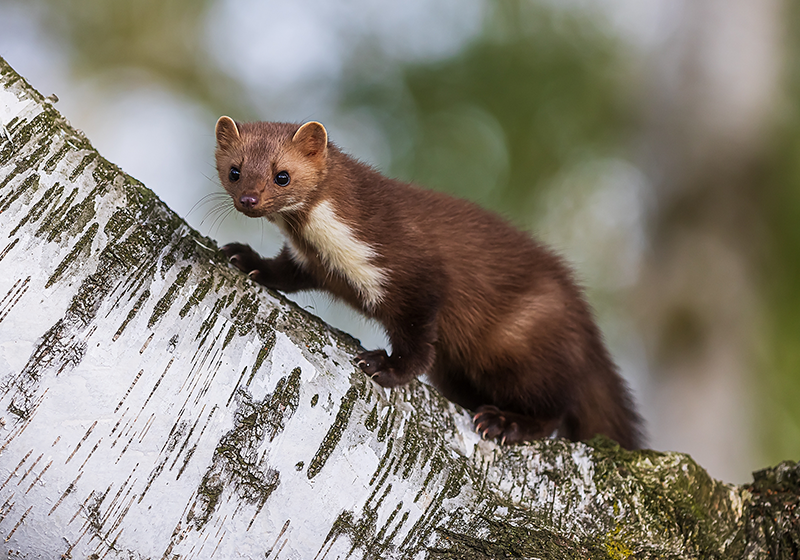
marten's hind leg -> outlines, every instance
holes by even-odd
[[[478,407],[473,418],[476,431],[485,439],[498,439],[501,444],[515,444],[529,442],[552,435],[561,425],[563,420],[562,416],[547,418],[538,418],[513,412],[503,411],[493,405],[483,405]]]

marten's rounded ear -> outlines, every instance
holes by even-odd
[[[303,124],[293,137],[292,142],[303,150],[306,157],[324,160],[327,154],[327,133],[324,127],[321,123],[314,121]]]
[[[226,148],[239,141],[240,137],[237,125],[230,117],[223,116],[218,119],[215,128],[215,133],[218,146],[222,148]]]

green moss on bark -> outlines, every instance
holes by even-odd
[[[192,513],[186,520],[193,522],[198,529],[206,523],[217,506],[221,495],[226,488],[240,498],[257,506],[257,512],[261,510],[280,483],[280,474],[258,456],[258,450],[265,438],[271,441],[284,429],[286,423],[295,413],[299,405],[301,370],[296,367],[289,375],[279,380],[274,391],[261,401],[253,401],[246,391],[238,391],[239,403],[234,416],[234,428],[223,437],[215,450],[212,465],[204,476],[198,492],[199,511]]]
[[[779,560],[796,560],[800,555],[800,464],[790,461],[786,461],[773,468],[765,469],[754,473],[754,482],[746,487],[750,495],[749,507],[746,515],[744,548],[749,556],[755,558],[761,557]]]
[[[359,398],[357,387],[351,386],[341,400],[339,410],[333,423],[327,433],[315,455],[310,462],[307,472],[308,479],[312,479],[319,473],[338,444],[345,429],[346,429],[353,411],[354,403]]]
[[[187,265],[181,269],[176,278],[167,291],[155,305],[148,323],[148,328],[152,328],[169,310],[177,297],[179,292],[185,285],[188,279],[192,269],[191,265]]]

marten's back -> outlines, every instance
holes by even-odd
[[[369,231],[362,233],[379,249],[378,264],[388,269],[397,289],[403,289],[405,284],[442,291],[441,312],[444,330],[453,325],[445,335],[460,335],[483,347],[487,336],[502,348],[499,352],[515,351],[496,338],[508,338],[521,343],[517,331],[528,331],[536,322],[551,322],[560,318],[572,323],[589,317],[588,310],[567,266],[559,257],[497,215],[467,201],[385,179],[382,189],[392,193],[390,197],[372,187],[370,195],[378,194],[386,214],[361,227]],[[505,322],[497,333],[490,332],[501,321]]]

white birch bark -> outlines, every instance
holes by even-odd
[[[601,438],[587,445],[550,440],[523,447],[501,448],[474,435],[468,415],[419,382],[389,392],[372,383],[351,363],[358,343],[248,280],[225,264],[211,240],[200,237],[151,192],[105,159],[0,58],[0,122],[11,135],[0,140],[0,534],[7,558],[323,559],[352,558],[592,558],[724,556],[743,550],[745,510],[751,496],[747,490],[713,481],[684,454],[627,453]]]

